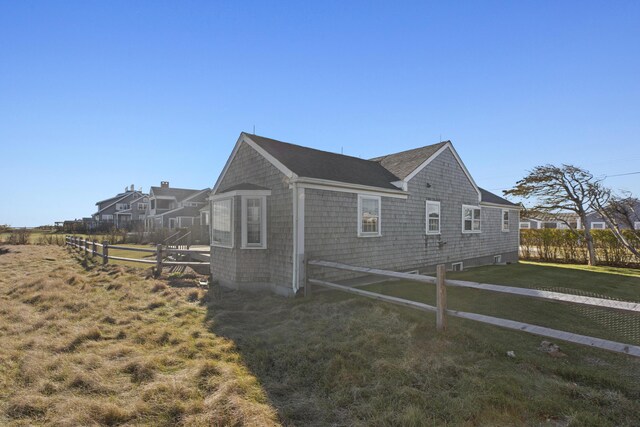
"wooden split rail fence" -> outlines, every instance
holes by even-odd
[[[314,285],[346,292],[412,308],[436,313],[436,325],[438,330],[443,331],[447,326],[446,317],[451,316],[472,320],[505,328],[526,332],[537,335],[589,346],[640,357],[640,346],[622,343],[568,332],[511,320],[484,315],[448,309],[447,304],[447,286],[469,288],[535,298],[544,300],[557,301],[615,309],[630,312],[640,313],[640,303],[611,300],[530,289],[446,279],[445,265],[437,265],[437,277],[348,265],[340,263],[320,260],[307,260],[305,268],[305,276],[308,274],[308,266],[314,266],[355,272],[395,279],[399,279],[431,284],[435,284],[437,289],[436,306],[391,296],[381,294],[317,279],[305,277],[307,292],[311,293],[310,285]]]
[[[106,240],[101,243],[87,239],[74,236],[66,236],[66,245],[80,250],[84,252],[85,257],[91,256],[92,258],[98,256],[102,258],[102,263],[106,265],[111,260],[131,262],[151,265],[155,265],[155,275],[160,275],[164,266],[208,266],[209,262],[185,261],[176,261],[166,260],[165,256],[171,254],[191,255],[196,252],[191,250],[168,248],[164,248],[162,244],[158,244],[155,249],[113,245],[109,244]],[[108,250],[117,250],[155,254],[154,259],[146,259],[122,257],[110,255]],[[97,251],[100,247],[100,252]]]

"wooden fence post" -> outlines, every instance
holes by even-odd
[[[108,241],[104,240],[103,243],[103,255],[102,253],[103,261],[103,265],[109,264],[108,263]]]
[[[84,247],[84,256],[86,260],[88,256],[88,239],[86,238],[83,239]]]
[[[92,257],[93,259],[96,255],[97,251],[97,246],[95,240],[95,238],[92,242]]]
[[[446,269],[444,264],[439,264],[441,265],[437,265],[437,315],[436,322],[438,331],[445,331],[447,327],[446,310],[447,305],[446,286],[445,281]]]
[[[157,244],[156,249],[156,267],[155,276],[158,277],[161,275],[162,271],[162,262],[163,258],[162,249],[162,244]]]

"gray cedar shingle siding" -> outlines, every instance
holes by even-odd
[[[502,232],[502,208],[480,205],[478,193],[449,148],[434,159],[408,183],[408,198],[404,199],[381,196],[381,237],[358,237],[358,194],[327,189],[305,188],[305,208],[304,251],[307,257],[400,271],[416,270],[432,272],[436,264],[445,263],[450,270],[451,263],[462,261],[468,266],[492,263],[494,255],[502,255],[502,262],[517,261],[519,208],[511,203],[509,232]],[[287,177],[254,149],[242,142],[217,187],[217,194],[231,190],[270,189],[272,195],[267,197],[267,250],[241,250],[241,197],[233,196],[234,248],[212,247],[212,275],[224,284],[235,287],[269,287],[286,294],[292,292],[293,213],[292,194]],[[310,167],[315,154],[319,156],[318,161],[344,157],[299,147],[251,135],[246,135],[288,167],[302,177],[304,171],[317,173],[327,180],[339,174],[326,164]],[[441,205],[441,235],[425,235],[425,200],[438,200]],[[482,233],[462,233],[462,205],[482,206]],[[345,271],[311,268],[310,272],[314,277],[338,280],[354,277]],[[413,162],[419,166],[428,156],[425,150],[435,153],[444,143],[415,151],[421,159]],[[483,190],[485,202],[510,203]],[[347,158],[345,162],[350,166],[362,162],[380,166],[378,162]],[[397,179],[396,173],[387,172],[385,179]],[[398,162],[396,172],[405,176],[410,172],[402,171]],[[376,168],[362,170],[375,175],[380,170]],[[406,156],[407,151],[395,159]],[[393,156],[385,156],[390,162]]]
[[[481,207],[482,233],[462,234],[462,204],[478,206],[478,195],[449,149],[445,150],[409,182],[409,197],[405,200],[382,197],[381,237],[357,237],[357,194],[342,193],[312,189],[305,189],[305,249],[308,257],[343,262],[349,264],[400,271],[419,269],[427,270],[439,263],[446,263],[449,269],[452,262],[465,261],[465,266],[478,265],[482,259],[491,263],[494,255],[502,254],[502,261],[517,261],[518,235],[518,209],[510,209],[509,232],[501,232],[501,208]],[[425,235],[425,200],[436,200],[441,202],[441,235]],[[352,277],[343,272],[312,268],[313,274],[331,280],[337,280]],[[439,239],[446,243],[440,248],[438,244]]]
[[[271,190],[271,196],[267,196],[267,249],[241,249],[241,204],[239,196],[234,197],[233,203],[234,219],[234,249],[212,247],[212,275],[233,287],[260,283],[274,287],[282,287],[291,290],[293,238],[292,233],[292,194],[285,176],[262,156],[246,144],[242,143],[233,161],[230,165],[219,187],[225,189],[245,184],[250,184]]]

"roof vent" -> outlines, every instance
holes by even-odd
[[[169,182],[167,181],[161,181],[161,188],[169,188]]]

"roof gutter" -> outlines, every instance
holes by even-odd
[[[490,207],[506,208],[510,209],[519,210],[524,210],[524,207],[523,207],[519,205],[510,205],[487,202],[480,201],[480,205]]]
[[[355,193],[365,194],[367,193],[389,197],[405,199],[408,197],[409,193],[405,191],[358,184],[349,183],[315,178],[301,177],[296,177],[289,180],[290,185],[297,184],[299,188],[306,188]]]

